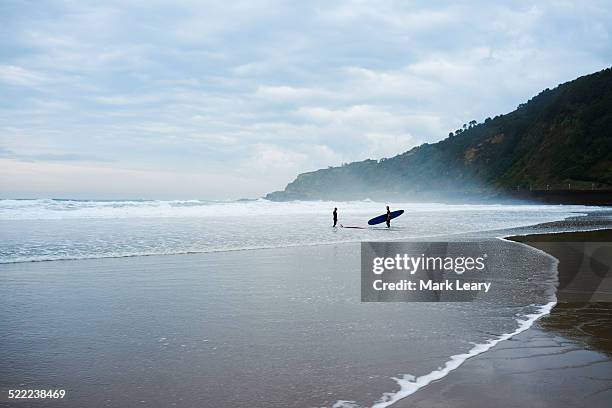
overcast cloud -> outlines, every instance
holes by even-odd
[[[389,157],[425,142],[436,142],[466,122],[505,113],[544,89],[611,65],[612,6],[609,1],[474,2],[437,2],[353,1],[331,2],[231,1],[114,1],[4,1],[0,2],[0,185],[3,197],[143,198],[222,198],[256,197],[283,187],[299,173],[355,160]]]

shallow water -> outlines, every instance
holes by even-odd
[[[0,388],[52,386],[67,389],[69,397],[62,406],[89,406],[92,401],[109,401],[101,406],[134,406],[145,400],[147,406],[163,407],[172,406],[292,407],[331,406],[344,399],[362,406],[370,406],[388,392],[400,390],[391,377],[406,374],[422,377],[444,365],[451,355],[467,352],[500,334],[512,332],[518,325],[516,318],[538,310],[529,303],[544,301],[546,293],[535,285],[527,286],[533,291],[508,291],[508,298],[493,297],[481,303],[360,303],[359,245],[353,244],[332,245],[184,255],[8,264],[0,266],[0,310],[3,341],[0,350]],[[520,266],[503,270],[509,289],[532,271],[544,284],[551,274],[551,262],[536,256],[520,245],[499,241],[491,243],[508,247],[507,257],[524,259]],[[518,293],[526,304],[521,306],[514,304]]]
[[[405,205],[408,214],[397,220],[392,230],[333,230],[324,211],[331,203],[239,203],[255,213],[238,215],[197,213],[210,204],[180,206],[163,217],[127,203],[129,216],[120,217],[115,203],[97,213],[99,204],[70,204],[65,208],[37,208],[37,203],[27,203],[37,209],[2,211],[2,262],[0,266],[0,362],[0,388],[64,388],[69,391],[61,406],[173,406],[292,407],[371,406],[407,393],[467,356],[486,350],[489,345],[529,325],[530,318],[546,311],[541,307],[554,300],[555,260],[539,251],[517,243],[493,239],[499,233],[472,233],[499,256],[492,270],[501,286],[489,296],[465,303],[360,303],[359,245],[355,243],[312,246],[306,244],[425,236],[512,227],[558,219],[587,208],[558,206],[483,206]],[[382,205],[365,201],[337,207],[353,209],[341,214],[341,221],[364,222]],[[185,250],[210,253],[182,255],[115,258],[111,256],[181,252]],[[273,248],[247,251],[222,251],[226,248],[248,248],[252,243]],[[19,261],[78,258],[112,258],[43,262]],[[183,214],[183,207],[197,214]]]
[[[342,203],[320,202],[300,202],[278,203],[262,200],[241,202],[169,201],[74,201],[42,200],[0,200],[0,263],[184,253],[311,245],[325,243],[351,242],[410,238],[516,227],[558,220],[590,209],[582,206],[502,205],[393,204],[394,209],[401,208],[406,210],[405,214],[393,221],[391,230],[381,227],[354,229],[331,228],[331,212],[334,206],[339,208],[339,223],[348,226],[367,226],[367,220],[385,211],[385,204],[363,201]]]

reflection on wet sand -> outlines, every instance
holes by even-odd
[[[584,343],[590,348],[612,355],[612,304],[608,303],[577,304],[573,303],[559,303],[553,310],[551,314],[540,321],[540,326],[545,329],[554,331],[563,336],[578,342]]]
[[[558,269],[558,282],[557,298],[559,303],[612,303],[612,230],[597,230],[599,231],[565,233],[557,234],[541,234],[509,238],[515,241],[524,243],[548,253],[559,260]]]
[[[528,330],[499,345],[490,351],[468,360],[463,366],[440,381],[434,383],[394,405],[398,408],[452,407],[457,408],[471,408],[475,406],[506,408],[520,406],[532,407],[563,408],[608,408],[612,399],[612,302],[570,302],[577,297],[588,300],[608,295],[606,291],[610,280],[610,257],[612,251],[603,254],[595,243],[612,243],[612,229],[604,231],[555,234],[544,234],[510,238],[545,251],[558,259],[559,282],[558,303],[548,316],[543,317]]]
[[[539,321],[542,328],[555,331],[563,336],[585,344],[589,347],[612,355],[612,274],[612,230],[605,230],[554,234],[541,234],[510,238],[515,241],[522,242],[545,251],[559,260],[558,269],[559,284],[557,294],[558,303],[549,316]]]

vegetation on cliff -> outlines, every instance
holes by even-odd
[[[267,194],[266,198],[274,200],[313,199],[360,199],[381,196],[425,197],[434,195],[451,196],[490,196],[523,189],[541,190],[550,189],[599,189],[612,187],[612,67],[601,71],[545,90],[510,113],[486,119],[481,123],[471,121],[438,143],[422,145],[391,158],[378,160],[366,160],[301,174],[282,191]]]

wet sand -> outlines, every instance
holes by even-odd
[[[515,307],[480,307],[478,302],[402,303],[361,303],[360,298],[360,245],[344,244],[198,254],[5,264],[0,267],[0,404],[18,407],[185,407],[280,408],[331,407],[341,400],[354,401],[357,406],[368,407],[397,385],[391,377],[399,373],[428,373],[451,356],[488,340],[492,333],[509,333],[516,329],[515,313],[523,311],[523,301]],[[488,241],[492,251],[504,254],[498,261],[514,279],[510,290],[524,282],[525,292],[534,286],[525,279],[540,265],[546,280],[553,261],[532,256],[532,249],[494,239]],[[66,389],[67,393],[63,401],[8,401],[8,389],[40,389]],[[509,262],[518,257],[526,262]]]
[[[494,329],[504,333],[515,329],[515,322],[468,303],[365,304],[359,303],[359,247],[354,244],[346,244],[204,254],[84,260],[4,265],[0,290],[0,327],[4,328],[0,350],[0,406],[35,406],[260,407],[330,407],[340,399],[351,399],[366,407],[397,385],[389,376],[405,372],[426,373],[458,351],[473,347],[461,339],[476,333],[487,339],[490,323],[508,321],[512,327]],[[586,399],[593,408],[610,401],[610,310],[604,305],[581,306],[560,304],[549,317],[543,318],[530,329],[469,360],[445,378],[422,389],[394,406],[499,406],[581,406]],[[69,396],[63,401],[6,401],[6,389],[15,388],[66,388]],[[531,251],[518,251],[526,262],[541,262],[528,256]],[[572,223],[594,222],[580,219]],[[509,243],[495,241],[504,248]]]
[[[612,242],[612,229],[602,231],[531,235],[510,238],[546,251],[561,260],[558,267],[561,288],[558,294],[558,304],[549,315],[539,320],[528,330],[499,345],[490,351],[468,360],[458,369],[439,381],[431,384],[397,403],[394,407],[527,407],[609,407],[612,403],[612,303],[602,303],[574,302],[577,290],[568,290],[568,282],[575,282],[576,256],[568,252],[567,242]],[[594,283],[588,279],[582,289],[591,290]],[[608,281],[612,278],[609,268],[602,274]],[[549,243],[558,241],[557,247]]]

